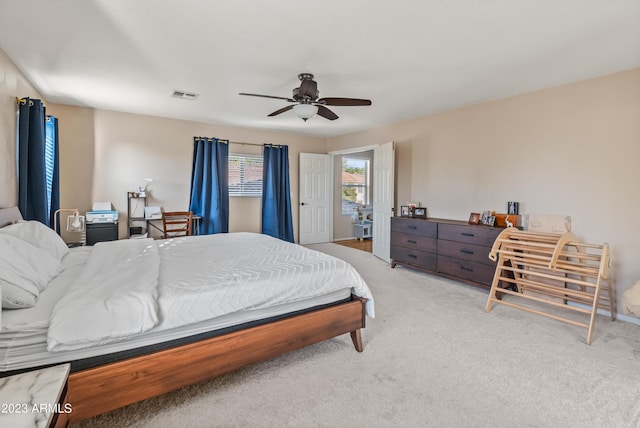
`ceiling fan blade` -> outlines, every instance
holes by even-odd
[[[295,102],[293,99],[284,97],[273,96],[257,94],[245,93],[239,93],[239,95],[252,96],[259,97],[276,99],[285,100],[291,102]]]
[[[275,111],[268,115],[270,117],[275,116],[282,113],[292,109],[294,105],[290,105]]]
[[[373,103],[369,100],[365,99],[343,98],[337,98],[320,98],[317,102],[325,105],[336,106],[368,106]]]
[[[322,105],[318,105],[317,104],[318,110],[317,114],[329,120],[334,120],[338,119],[338,116],[333,112],[327,108]]]
[[[298,92],[300,96],[306,96],[312,99],[316,98],[318,93],[317,88],[317,84],[314,80],[306,79],[302,80],[302,81]]]

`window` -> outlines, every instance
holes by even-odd
[[[51,116],[47,116],[45,122],[45,169],[46,185],[47,209],[51,208],[52,197],[54,181],[54,172],[56,161],[56,152],[55,148],[57,145],[57,139],[55,123],[55,119]]]
[[[343,157],[342,160],[342,215],[352,215],[356,206],[369,205],[370,194],[370,188],[369,167],[370,161],[366,159],[362,159]]]
[[[229,196],[250,197],[262,197],[263,168],[263,157],[260,155],[234,154],[229,154]]]

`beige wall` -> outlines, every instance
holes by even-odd
[[[61,161],[67,156],[66,162],[73,165],[71,169],[61,168],[61,197],[63,204],[68,202],[84,209],[89,209],[92,201],[111,201],[120,214],[120,237],[126,236],[127,191],[135,191],[143,178],[151,178],[155,181],[149,185],[149,205],[157,205],[169,210],[188,209],[194,136],[216,137],[253,144],[271,143],[289,145],[289,152],[294,230],[298,230],[297,202],[298,198],[298,158],[300,152],[326,153],[326,143],[324,139],[282,133],[262,131],[157,117],[101,110],[95,110],[51,104],[48,109],[60,119],[60,135]],[[230,231],[260,231],[261,204],[259,198],[230,198]],[[229,151],[233,153],[261,153],[261,147],[248,144],[232,144]],[[82,189],[78,189],[67,179],[71,173]]]
[[[48,104],[47,111],[58,118],[60,167],[60,208],[77,208],[83,212],[91,209],[93,180],[93,173],[95,164],[94,127],[94,109],[52,104]]]
[[[636,263],[640,252],[639,225],[634,219],[640,211],[640,167],[640,68],[472,106],[328,140],[328,150],[332,151],[396,141],[397,205],[409,200],[422,202],[428,209],[428,216],[467,220],[471,211],[494,210],[505,213],[507,200],[521,201],[521,212],[572,215],[573,230],[583,240],[594,243],[608,242],[611,246],[614,269],[619,294],[640,278],[640,264]]]
[[[17,109],[16,98],[28,97],[42,99],[40,95],[4,52],[0,48],[0,207],[17,206],[16,154],[16,131]]]

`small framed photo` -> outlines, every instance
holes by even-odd
[[[401,205],[400,210],[401,217],[410,217],[410,207],[408,206],[402,206]]]
[[[471,224],[479,224],[481,218],[481,214],[472,212],[470,215],[468,222]]]
[[[488,217],[490,217],[492,213],[492,211],[483,211],[480,218],[480,223],[483,224],[487,224]]]
[[[422,219],[426,219],[427,217],[427,208],[425,207],[415,207],[414,210],[413,217]]]
[[[496,218],[495,216],[489,215],[486,220],[485,225],[493,227],[495,224]]]

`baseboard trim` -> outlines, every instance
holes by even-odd
[[[640,325],[640,320],[639,318],[621,314],[617,314],[617,319],[619,319],[626,322],[632,323],[638,325]]]
[[[640,325],[640,319],[636,317],[626,315],[618,313],[616,315],[616,319],[622,321],[638,325]],[[571,306],[579,307],[584,309],[591,310],[591,307],[585,305],[572,302],[567,302],[568,305]],[[610,311],[598,307],[597,312],[598,314],[603,315],[610,317],[611,315]]]
[[[355,240],[357,238],[353,237],[349,237],[351,238],[337,238],[332,240],[331,242],[347,241],[351,240]]]

